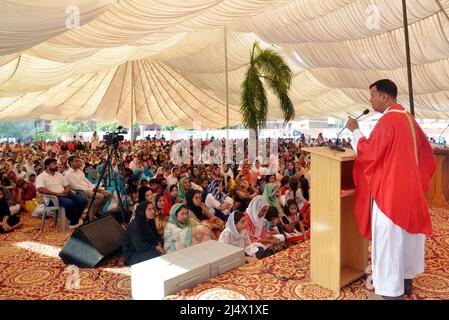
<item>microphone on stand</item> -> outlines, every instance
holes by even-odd
[[[438,144],[443,144],[441,142],[441,138],[445,132],[445,130],[446,132],[448,128],[449,130],[449,124],[443,131],[440,135],[438,139]]]
[[[330,147],[333,151],[334,150],[341,152],[345,152],[345,149],[339,146],[339,137],[344,130],[346,129],[346,124],[345,127],[338,133],[336,141],[336,144]],[[370,113],[369,109],[365,109],[363,113],[356,118],[356,120],[357,120],[363,116],[368,114]]]

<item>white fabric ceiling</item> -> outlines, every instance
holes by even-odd
[[[62,0],[54,1],[0,0],[0,119],[92,119],[113,121],[129,126],[131,118],[140,123],[191,127],[200,124],[203,128],[226,127],[226,104],[224,26],[227,30],[230,125],[240,124],[240,87],[249,59],[252,43],[257,40],[265,47],[272,47],[282,51],[295,74],[290,94],[295,106],[297,117],[330,116],[342,117],[359,112],[369,105],[369,84],[381,78],[392,78],[399,85],[401,102],[408,105],[408,90],[401,0],[126,0]],[[449,0],[407,0],[410,29],[416,111],[419,118],[449,119]],[[270,95],[269,119],[282,119],[282,113],[276,100]],[[81,27],[67,29],[74,6],[79,9]],[[377,14],[379,19],[377,28],[372,24]]]

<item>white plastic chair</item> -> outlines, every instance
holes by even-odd
[[[54,223],[55,226],[57,224],[58,214],[62,215],[61,216],[61,232],[64,233],[65,231],[65,221],[66,217],[65,213],[65,209],[59,205],[59,201],[57,197],[56,196],[46,195],[42,194],[42,197],[45,203],[45,208],[42,217],[41,232],[43,232],[45,221],[45,220],[47,213],[53,211]],[[49,204],[52,203],[52,205]]]

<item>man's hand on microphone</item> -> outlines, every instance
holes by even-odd
[[[352,132],[356,131],[355,130],[359,128],[358,122],[357,120],[350,117],[348,117],[349,119],[346,125],[347,128]]]

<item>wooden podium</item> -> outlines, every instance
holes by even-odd
[[[435,172],[432,178],[430,183],[429,190],[426,194],[426,197],[429,207],[440,208],[448,208],[449,194],[449,149],[434,149],[434,153],[436,158],[437,163]]]
[[[341,288],[364,276],[366,271],[368,260],[368,241],[364,238],[360,234],[354,211],[355,199],[355,192],[353,180],[353,168],[356,155],[352,149],[348,149],[344,152],[334,151],[327,147],[318,147],[316,148],[303,148],[304,151],[311,153],[311,222],[310,267],[311,281],[326,288],[339,292]]]

